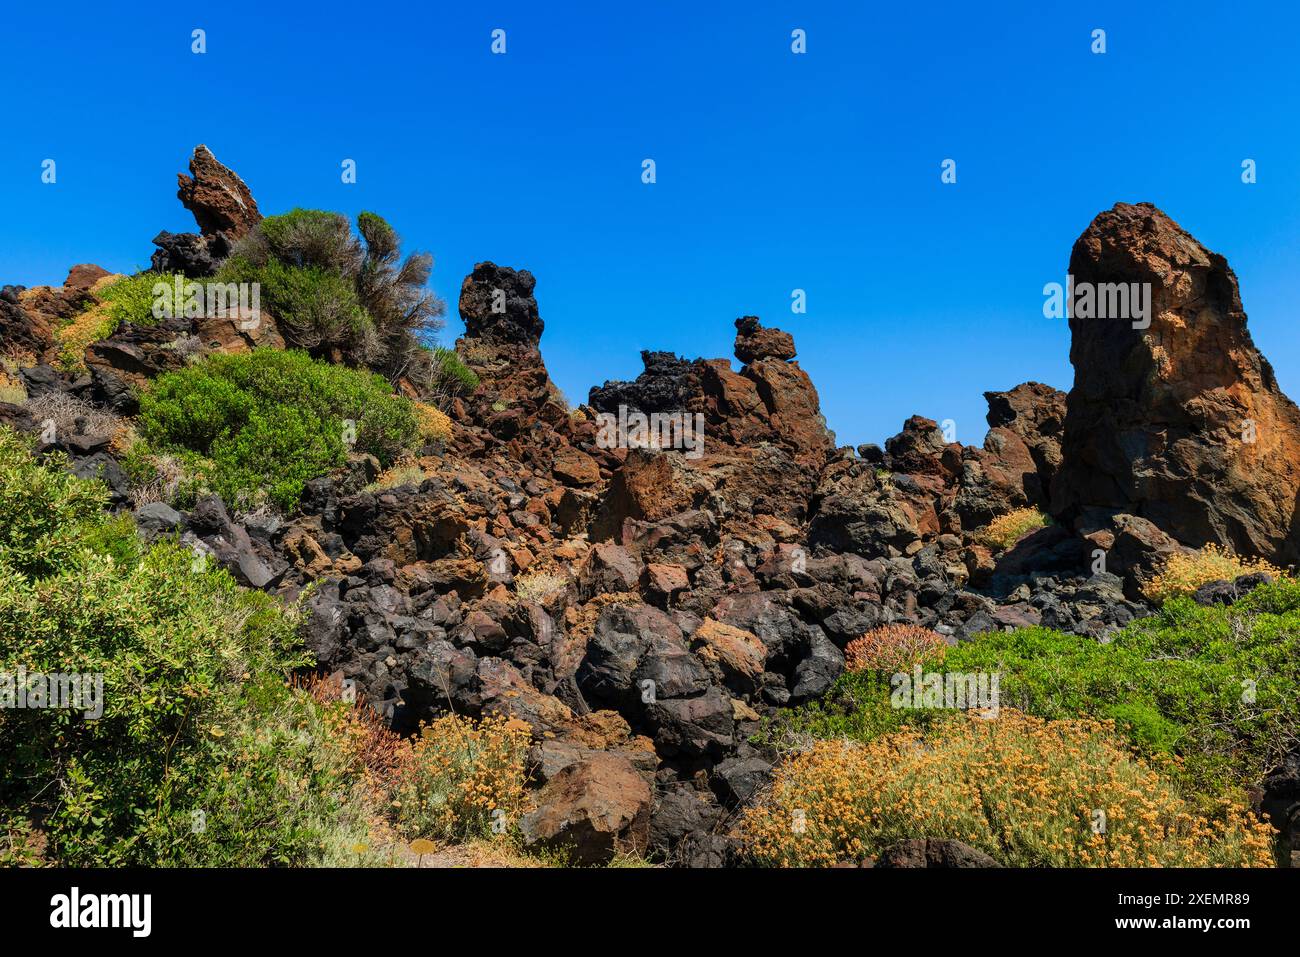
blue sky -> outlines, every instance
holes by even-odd
[[[122,272],[147,266],[154,234],[195,228],[175,197],[175,176],[199,141],[246,179],[265,214],[300,206],[385,214],[412,248],[435,253],[434,287],[451,305],[446,341],[462,331],[453,307],[462,277],[481,259],[533,270],[546,331],[542,348],[553,377],[574,403],[604,379],[635,376],[643,347],[708,357],[731,356],[734,318],[747,313],[792,332],[841,444],[884,440],[912,413],[956,421],[959,440],[979,444],[985,431],[983,392],[1033,379],[1070,387],[1066,321],[1042,318],[1043,284],[1064,279],[1071,244],[1096,213],[1118,201],[1154,201],[1236,269],[1253,334],[1291,395],[1300,397],[1300,339],[1292,330],[1295,277],[1300,274],[1300,103],[1294,48],[1300,14],[1281,5],[1087,3],[908,4],[726,2],[708,4],[314,3],[6,5],[1,13],[0,283],[59,283],[72,263],[91,261]],[[1242,159],[1257,160],[1258,183],[1240,183]],[[207,30],[207,54],[190,53],[192,29]],[[791,290],[806,289],[808,313],[791,314]],[[940,162],[956,159],[958,183],[941,184]],[[507,54],[490,53],[492,29],[506,29]],[[807,54],[791,54],[792,29],[807,31]],[[1106,29],[1107,53],[1090,53],[1092,29]],[[44,158],[57,160],[57,184],[40,183]],[[342,184],[339,164],[354,158],[359,182]],[[657,161],[657,183],[641,183],[642,159]]]

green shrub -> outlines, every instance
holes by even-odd
[[[127,516],[115,518],[88,510],[107,496],[101,485],[67,476],[60,461],[39,465],[12,432],[0,429],[0,476],[6,488],[29,490],[26,496],[0,496],[0,535],[8,535],[0,562],[0,679],[20,674],[100,676],[102,713],[97,719],[73,708],[6,708],[0,712],[0,749],[7,761],[0,783],[0,862],[74,866],[165,865],[240,866],[359,862],[362,858],[345,850],[363,837],[373,809],[366,801],[360,766],[329,744],[330,715],[308,694],[285,683],[291,670],[310,661],[297,647],[296,618],[269,595],[239,588],[230,575],[177,544],[141,547]],[[14,547],[15,529],[29,530],[40,500],[47,504],[37,539],[58,545],[43,562],[33,561],[28,547]]]
[[[1300,584],[1286,580],[1259,587],[1233,606],[1201,607],[1185,597],[1169,601],[1157,615],[1133,623],[1105,642],[1037,627],[985,634],[948,650],[942,670],[959,673],[987,672],[999,674],[1000,705],[1048,719],[1086,717],[1113,720],[1132,744],[1151,759],[1173,759],[1180,779],[1192,791],[1211,797],[1254,786],[1300,738]],[[783,715],[765,725],[762,740],[785,746],[810,738],[850,738],[865,742],[905,725],[925,724],[934,718],[932,712],[890,709],[888,683],[868,675],[844,674],[823,700]]]
[[[352,285],[338,273],[318,266],[294,266],[272,259],[256,267],[241,255],[227,261],[218,273],[218,282],[260,283],[261,304],[275,317],[282,332],[292,344],[305,349],[319,351],[333,347],[354,350],[373,326],[372,320],[359,303]]]
[[[1254,595],[1232,607],[1201,607],[1185,597],[1168,602],[1158,614],[1131,624],[1105,645],[1088,638],[1039,629],[987,634],[951,650],[945,667],[957,671],[1000,670],[1002,704],[1049,718],[1083,715],[1114,719],[1135,744],[1150,754],[1167,754],[1180,760],[1184,777],[1193,788],[1208,795],[1257,783],[1300,737],[1300,584],[1281,582],[1258,589]],[[1256,607],[1286,610],[1256,611]]]
[[[221,282],[260,282],[263,301],[291,345],[310,351],[314,355],[336,357],[351,365],[372,368],[394,383],[403,378],[425,392],[434,389],[438,373],[423,341],[439,331],[445,304],[427,289],[433,257],[417,253],[400,262],[398,236],[391,226],[375,213],[363,212],[358,216],[355,236],[342,215],[316,210],[296,209],[261,221],[236,247],[217,275]]]
[[[0,428],[0,562],[16,572],[38,578],[56,572],[70,562],[84,546],[82,538],[86,531],[100,523],[109,498],[102,484],[77,479],[66,471],[66,457],[59,452],[48,457],[50,468],[35,468],[32,461],[33,441],[6,428]]]
[[[156,284],[163,283],[172,288],[179,277],[182,284],[192,281],[179,274],[149,271],[119,279],[101,289],[97,295],[104,304],[104,313],[111,321],[113,329],[125,322],[143,326],[153,326],[158,320],[154,313],[155,296],[154,289]]]
[[[217,354],[186,368],[159,377],[141,397],[140,425],[145,438],[156,451],[185,450],[213,461],[212,486],[231,504],[255,504],[265,499],[285,509],[293,508],[307,482],[345,463],[351,438],[357,451],[374,454],[386,468],[403,452],[414,449],[420,443],[420,425],[411,401],[393,395],[382,377],[314,360],[302,352],[265,349],[242,355]]]
[[[478,375],[465,365],[454,350],[443,347],[437,347],[431,350],[431,357],[434,379],[434,391],[450,396],[468,396],[476,390],[480,383]]]

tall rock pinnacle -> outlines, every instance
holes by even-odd
[[[1151,203],[1119,204],[1097,216],[1073,247],[1069,268],[1076,289],[1115,289],[1102,284],[1134,284],[1135,295],[1149,289],[1148,311],[1138,319],[1070,317],[1075,382],[1068,399],[1062,446],[1063,463],[1053,482],[1052,513],[1081,527],[1105,522],[1107,514],[1128,513],[1149,520],[1187,546],[1217,542],[1285,564],[1300,558],[1300,538],[1297,534],[1297,495],[1300,490],[1300,410],[1278,387],[1272,368],[1251,341],[1235,275],[1223,257],[1208,250]]]

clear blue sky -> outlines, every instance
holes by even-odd
[[[71,264],[88,260],[121,272],[146,266],[157,231],[194,229],[175,197],[175,176],[200,141],[247,180],[265,214],[300,206],[385,214],[411,247],[435,253],[434,286],[452,305],[446,340],[462,331],[453,309],[460,281],[479,259],[532,269],[546,329],[542,347],[553,377],[574,403],[595,383],[637,374],[641,348],[730,357],[734,317],[749,313],[792,332],[841,444],[883,440],[912,413],[956,420],[959,440],[979,444],[985,431],[983,392],[1034,379],[1069,388],[1068,327],[1041,315],[1043,284],[1063,280],[1071,244],[1096,213],[1118,201],[1154,201],[1236,268],[1254,335],[1292,396],[1300,396],[1300,341],[1293,329],[1300,250],[1300,116],[1296,46],[1300,16],[1281,4],[947,3],[331,3],[4,4],[0,64],[0,283],[60,282]],[[808,314],[790,314],[792,289],[807,290]],[[1240,183],[1242,159],[1258,161],[1258,184]],[[490,54],[490,32],[507,30],[507,55]],[[808,53],[790,53],[791,29],[807,30]],[[342,159],[357,160],[358,184],[340,183]],[[958,184],[940,184],[940,163],[957,160]],[[58,184],[40,183],[40,162],[56,159]],[[192,29],[207,30],[207,54],[190,53]],[[658,183],[641,184],[642,159],[657,161]],[[1107,30],[1107,53],[1092,55],[1090,32]]]

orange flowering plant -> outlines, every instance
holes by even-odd
[[[1273,866],[1272,829],[1243,806],[1223,798],[1211,812],[1196,811],[1160,772],[1135,757],[1117,740],[1112,722],[1087,719],[1045,720],[1005,709],[997,720],[965,715],[938,723],[928,735],[907,729],[866,742],[822,741],[786,760],[777,770],[770,792],[744,812],[738,831],[752,861],[768,866],[827,866],[871,857],[898,840],[916,837],[956,839],[983,851],[1005,866],[1037,867],[1150,866]]]

